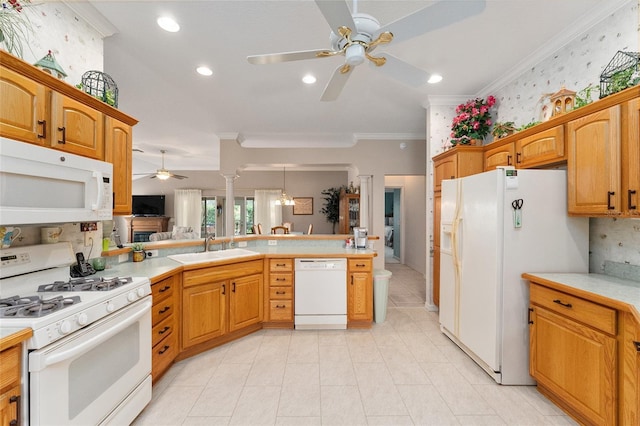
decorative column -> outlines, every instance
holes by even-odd
[[[225,217],[225,231],[224,236],[234,238],[234,206],[235,202],[234,191],[234,181],[238,176],[235,174],[223,174],[226,182],[226,191],[225,198],[226,196]]]
[[[359,175],[358,177],[360,180],[360,206],[359,219],[360,227],[368,228],[367,229],[370,234],[373,230],[369,227],[370,221],[370,217],[369,210],[370,202],[369,198],[370,190],[371,175]]]

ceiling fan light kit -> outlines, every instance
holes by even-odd
[[[153,178],[157,178],[160,180],[167,180],[170,178],[182,179],[186,179],[188,177],[186,176],[178,175],[171,172],[165,168],[164,159],[164,155],[166,152],[166,150],[160,150],[160,151],[162,155],[162,164],[161,168],[157,170],[155,174],[151,176],[152,180]]]
[[[248,56],[247,60],[253,64],[264,64],[322,58],[340,55],[345,56],[345,63],[336,68],[321,97],[321,101],[332,101],[338,98],[353,68],[368,59],[375,69],[381,70],[385,75],[414,87],[428,83],[436,83],[441,80],[420,69],[389,54],[370,55],[378,45],[403,41],[480,13],[485,9],[485,0],[464,1],[440,1],[383,26],[371,15],[357,12],[357,0],[353,0],[353,14],[345,1],[331,0],[314,0],[332,30],[329,38],[333,50],[321,49]]]

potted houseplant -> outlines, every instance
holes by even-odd
[[[511,121],[505,122],[496,122],[492,130],[492,134],[496,140],[510,135],[516,132],[515,122]]]
[[[341,190],[347,188],[344,186],[339,187],[335,187],[324,190],[321,193],[325,196],[324,199],[325,200],[323,208],[320,211],[320,213],[324,214],[328,222],[332,223],[332,233],[336,234],[335,233],[335,226],[339,221],[339,210],[340,194]]]
[[[144,244],[142,243],[136,242],[138,243],[132,243],[131,245],[133,262],[138,262],[142,261],[146,258],[146,254],[144,250]]]
[[[489,133],[492,123],[490,109],[494,106],[496,101],[493,96],[488,96],[486,100],[479,98],[469,100],[465,103],[458,105],[456,109],[456,115],[452,121],[451,130],[451,141],[452,145],[456,145],[460,144],[465,145],[475,144],[478,140],[483,140]]]

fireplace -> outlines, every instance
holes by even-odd
[[[132,216],[124,218],[128,229],[129,242],[149,242],[149,235],[158,232],[167,232],[168,223],[170,218],[165,216],[143,217]]]

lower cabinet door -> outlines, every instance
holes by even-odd
[[[540,307],[534,305],[531,318],[533,322],[530,332],[530,372],[539,385],[551,391],[589,423],[596,425],[616,425],[616,391],[617,387],[616,348],[616,339],[606,334]]]
[[[231,280],[230,284],[231,286],[229,296],[229,331],[233,331],[262,321],[263,317],[263,275],[257,274]]]
[[[223,281],[221,282],[209,283],[183,288],[183,336],[182,338],[183,348],[187,348],[194,345],[201,343],[222,335],[226,332],[226,311],[225,307],[226,297],[229,291],[229,281]]]

